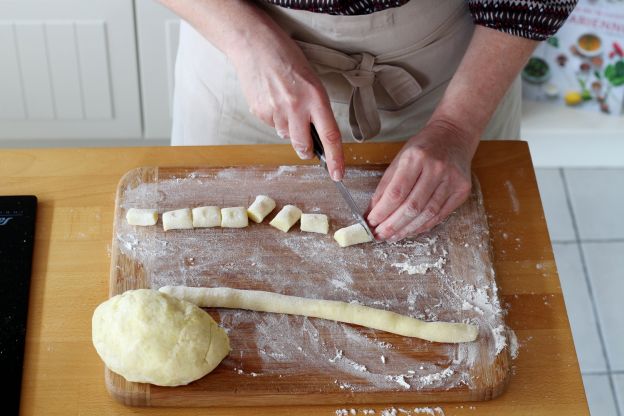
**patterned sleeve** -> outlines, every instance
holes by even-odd
[[[576,5],[578,0],[467,0],[468,5],[475,24],[491,28],[517,36],[540,41],[544,40],[554,35],[563,24]]]

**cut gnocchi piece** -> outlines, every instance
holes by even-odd
[[[192,213],[190,207],[166,212],[162,214],[163,227],[164,231],[175,229],[192,229],[193,227]]]
[[[334,238],[338,243],[341,247],[345,247],[357,244],[364,243],[372,241],[372,239],[360,223],[357,223],[350,226],[337,230],[334,234]]]
[[[293,205],[286,205],[279,211],[277,215],[273,218],[269,224],[274,227],[284,232],[288,232],[289,229],[300,219],[302,212],[300,209]]]
[[[248,226],[248,218],[246,209],[243,207],[230,207],[226,208],[221,208],[221,227],[228,228],[243,228]]]
[[[247,210],[248,217],[257,223],[261,223],[266,216],[274,209],[276,205],[275,201],[271,198],[265,195],[258,195],[255,200],[250,206]]]
[[[126,219],[129,225],[142,226],[151,226],[156,224],[158,217],[158,213],[156,209],[149,209],[129,208],[126,213]]]
[[[329,230],[329,221],[327,215],[323,214],[319,214],[303,213],[300,219],[300,227],[301,231],[319,233],[323,234],[327,234]]]
[[[192,209],[192,215],[193,227],[197,228],[216,227],[221,226],[221,211],[219,207],[215,206],[204,206],[202,207],[197,207]]]

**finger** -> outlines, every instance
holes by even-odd
[[[421,173],[422,165],[418,161],[416,165],[408,166],[414,160],[410,158],[400,158],[397,164],[396,170],[378,202],[368,215],[369,224],[374,227],[382,223],[389,216],[401,205],[412,190]]]
[[[424,214],[427,207],[432,207],[439,210],[449,196],[450,191],[446,182],[441,182],[437,176],[430,173],[430,171],[426,171],[422,173],[412,191],[401,206],[382,223],[377,227],[376,231],[381,239],[388,239],[402,232],[405,227],[413,223],[418,217],[422,221],[429,221]]]
[[[313,158],[313,149],[311,140],[310,125],[310,120],[309,115],[303,116],[301,114],[291,113],[288,119],[290,139],[293,147],[299,157],[304,160]]]
[[[273,116],[273,120],[276,131],[276,133],[281,139],[288,140],[290,137],[288,123],[288,119],[278,112],[274,112]]]
[[[443,221],[466,200],[466,197],[460,193],[456,193],[451,195],[441,209],[439,215],[433,218],[429,221],[421,226],[421,227],[417,229],[412,233],[416,234],[428,231]]]
[[[374,193],[365,212],[366,219],[370,222],[368,216],[374,207],[376,206],[388,185],[392,179],[396,171],[397,163],[391,163],[385,171],[379,183],[378,184]]]
[[[406,237],[416,235],[423,231],[426,224],[429,224],[440,220],[443,208],[446,208],[446,204],[450,200],[449,191],[449,186],[446,182],[442,182],[435,191],[420,214],[396,233],[396,234],[390,237],[390,241],[397,241]]]
[[[257,117],[260,120],[269,126],[274,127],[274,119],[273,115],[272,106],[267,106],[261,107],[255,105],[249,108],[250,113]]]
[[[337,181],[342,179],[344,175],[344,160],[341,134],[328,100],[324,104],[319,106],[312,114],[312,121],[318,133],[324,148],[328,169],[333,180]]]

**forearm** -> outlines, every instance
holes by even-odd
[[[484,130],[502,98],[517,75],[521,70],[532,53],[538,42],[504,33],[481,26],[477,26],[472,39],[466,52],[442,99],[430,119],[430,123],[439,123],[457,131],[472,140],[471,147],[475,149]]]
[[[232,59],[238,53],[254,47],[254,42],[261,39],[280,37],[287,37],[286,33],[261,9],[248,0],[158,0],[164,5],[189,23],[212,44]]]

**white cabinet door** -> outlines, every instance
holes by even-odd
[[[142,131],[134,29],[133,2],[128,0],[16,0],[12,1],[0,0],[0,139],[97,138],[141,138]]]
[[[145,125],[144,134],[147,139],[169,139],[171,130],[171,119],[175,61],[178,44],[179,25],[180,19],[176,15],[154,0],[136,0],[137,18],[137,28],[140,63],[141,87],[143,107],[143,117]]]

